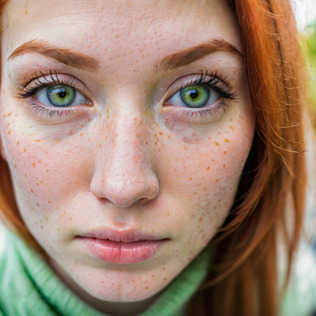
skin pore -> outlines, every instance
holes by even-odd
[[[252,144],[254,128],[237,24],[227,3],[221,0],[199,1],[180,0],[144,1],[108,1],[100,0],[78,1],[10,0],[3,13],[2,58],[2,73],[0,117],[2,152],[10,168],[17,202],[22,216],[30,231],[49,256],[51,265],[62,280],[84,300],[99,310],[123,315],[140,312],[192,261],[209,242],[225,219],[233,203],[242,170]],[[109,230],[123,236],[130,232],[163,241],[151,256],[139,262],[108,262],[97,257],[82,236],[109,234]],[[195,97],[202,94],[200,106],[189,107],[182,101],[187,97]],[[62,102],[62,97],[75,95],[68,106],[52,104],[52,100]],[[61,90],[64,94],[54,94],[56,87]]]

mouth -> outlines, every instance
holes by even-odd
[[[91,255],[100,260],[111,263],[126,264],[132,264],[141,262],[147,260],[155,255],[163,245],[169,241],[169,238],[160,238],[156,236],[144,234],[136,230],[131,230],[117,231],[110,229],[106,229],[97,229],[81,235],[77,236],[76,239],[82,240],[86,245]]]

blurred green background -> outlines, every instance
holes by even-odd
[[[308,72],[309,70],[310,78],[309,82],[310,84],[309,91],[312,100],[314,113],[315,111],[316,113],[316,20],[315,20],[309,24],[301,34],[303,50],[306,57]]]

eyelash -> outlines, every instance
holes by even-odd
[[[201,71],[197,78],[193,80],[188,84],[187,83],[180,88],[183,88],[190,85],[199,85],[212,89],[222,97],[223,99],[234,100],[236,99],[237,95],[230,86],[226,79],[216,72],[208,74],[208,72],[205,72]],[[210,78],[207,80],[208,76]]]

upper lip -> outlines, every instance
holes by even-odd
[[[78,235],[78,237],[91,238],[99,239],[104,240],[110,240],[110,241],[126,243],[131,242],[132,242],[165,240],[169,238],[163,238],[141,232],[140,230],[132,229],[118,230],[114,230],[111,228],[97,228],[82,234]]]

